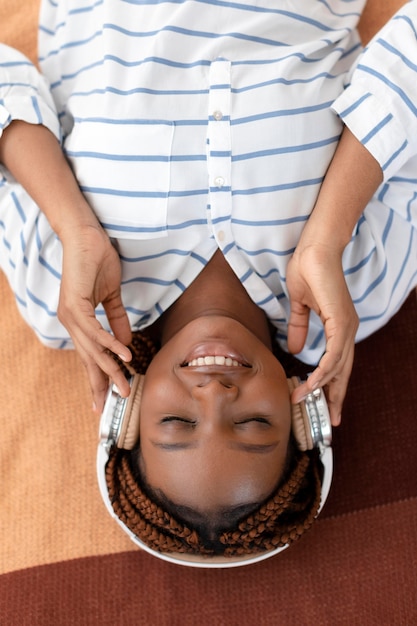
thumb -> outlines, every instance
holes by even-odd
[[[105,311],[112,331],[117,339],[126,346],[130,344],[132,339],[132,334],[129,320],[125,309],[123,305],[120,293],[116,294],[102,303]]]
[[[299,353],[303,349],[307,337],[309,321],[310,311],[308,307],[297,302],[292,302],[288,326],[288,336],[287,343],[289,352],[293,354]]]

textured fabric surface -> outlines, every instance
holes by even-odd
[[[98,419],[91,411],[88,384],[77,356],[71,352],[56,352],[41,346],[20,318],[4,276],[0,275],[2,397],[0,405],[1,432],[0,448],[0,625],[11,626],[109,625],[113,626],[276,625],[409,625],[417,623],[417,456],[416,452],[417,360],[417,300],[414,292],[396,317],[381,331],[357,346],[356,362],[340,428],[334,434],[335,472],[332,493],[317,524],[300,542],[276,558],[243,569],[207,571],[184,568],[161,562],[135,549],[105,511],[96,486],[95,465]],[[0,0],[0,38],[32,54],[38,2]],[[366,26],[370,35],[402,2],[369,0]]]

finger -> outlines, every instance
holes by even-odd
[[[336,427],[340,425],[342,417],[342,409],[347,389],[350,376],[350,371],[348,376],[346,373],[338,379],[329,384],[326,389],[326,397],[332,426]]]
[[[290,316],[288,326],[288,334],[287,343],[289,352],[293,354],[299,353],[303,349],[307,337],[309,322],[310,310],[308,307],[294,301],[291,306]]]
[[[113,356],[108,352],[118,355],[121,360],[129,361],[132,355],[129,349],[103,328],[95,316],[90,314],[89,316],[83,315],[79,323],[73,320],[67,322],[67,328],[72,338],[75,347],[88,371],[91,385],[94,397],[102,398],[103,392],[102,388],[104,385],[102,376],[98,375],[95,367],[99,368],[106,380],[111,379],[118,387],[122,396],[127,397],[131,391],[123,373]]]
[[[102,412],[109,387],[110,382],[114,383],[118,389],[121,397],[127,397],[130,392],[130,386],[124,374],[114,359],[107,353],[103,352],[102,357],[93,359],[81,349],[77,348],[79,354],[87,373],[93,398],[93,403],[94,409],[98,412]]]
[[[307,381],[295,389],[292,395],[292,402],[295,404],[302,401],[309,393],[319,386],[324,387],[327,400],[331,422],[333,426],[338,426],[341,421],[342,408],[348,385],[353,364],[354,354],[353,346],[347,353],[336,369],[331,371],[325,376],[321,371],[318,375],[319,379],[323,381],[320,385],[314,382],[314,378],[320,368],[320,364],[307,380]]]
[[[108,378],[118,387],[120,393],[123,397],[127,397],[130,391],[130,387],[123,372],[115,359],[109,352],[109,346],[113,345],[114,338],[106,332],[103,328],[100,333],[100,337],[105,336],[105,339],[100,342],[93,342],[84,343],[82,350],[86,356],[84,360],[88,363],[94,363],[104,374]],[[106,341],[107,337],[110,341]]]
[[[91,390],[93,401],[93,410],[98,413],[102,412],[104,407],[105,401],[109,386],[109,379],[99,367],[93,362],[89,362],[83,361],[87,374]]]
[[[77,316],[67,312],[65,320],[61,315],[61,320],[70,334],[74,342],[79,346],[80,350],[90,358],[97,362],[102,356],[104,352],[109,351],[118,356],[122,360],[127,362],[131,360],[132,356],[130,351],[125,344],[109,332],[105,330],[95,316],[95,312],[90,302],[86,301],[72,309],[77,312]]]
[[[103,302],[103,306],[111,329],[116,339],[126,346],[130,344],[132,339],[132,334],[129,320],[125,309],[123,305],[120,292],[113,297],[108,299]]]

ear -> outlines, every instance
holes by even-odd
[[[140,409],[143,387],[145,379],[145,375],[135,374],[132,381],[130,394],[128,398],[125,410],[121,420],[119,435],[117,441],[117,447],[129,450],[133,449],[139,438],[140,416]]]
[[[292,430],[299,449],[303,451],[314,449],[314,444],[311,433],[311,428],[310,419],[304,402],[297,404],[291,404],[292,420]],[[291,395],[295,388],[300,385],[299,377],[292,377],[287,380]]]

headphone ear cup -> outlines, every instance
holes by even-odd
[[[314,444],[311,432],[310,418],[309,417],[304,402],[297,404],[291,404],[292,422],[292,431],[297,443],[299,449],[303,451],[314,449]],[[298,377],[292,377],[287,379],[289,389],[291,394],[300,383]]]
[[[145,375],[135,374],[132,382],[131,389],[120,427],[120,431],[117,441],[117,447],[128,450],[132,450],[139,438],[140,416],[140,409],[143,387],[145,379]]]

